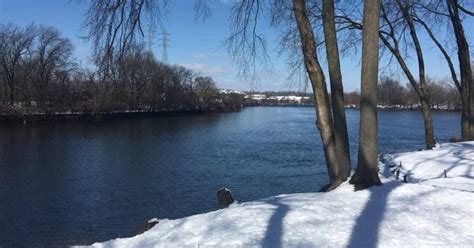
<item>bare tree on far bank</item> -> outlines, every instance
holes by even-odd
[[[36,30],[33,26],[29,26],[24,29],[12,24],[4,24],[0,26],[0,61],[2,68],[2,77],[5,84],[5,95],[8,95],[9,99],[9,104],[13,105],[15,100],[18,86],[17,84],[22,64],[24,64],[27,56],[29,56],[29,49],[34,39]]]
[[[30,69],[28,77],[30,77],[34,91],[36,94],[35,98],[38,105],[42,106],[48,102],[60,100],[58,99],[49,99],[62,92],[53,92],[55,88],[64,91],[65,82],[69,71],[74,70],[74,64],[72,60],[72,55],[73,47],[69,39],[61,37],[59,32],[56,28],[40,26],[37,31],[37,45],[32,49],[33,56],[30,62]],[[52,87],[52,84],[57,84],[57,87]]]

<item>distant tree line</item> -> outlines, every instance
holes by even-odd
[[[396,78],[388,76],[382,76],[378,82],[378,89],[377,106],[384,108],[393,108],[416,109],[420,109],[419,99],[413,87],[409,84],[404,85]],[[431,109],[461,110],[462,106],[460,93],[456,87],[448,80],[435,80],[427,77],[427,87],[426,91],[428,96]],[[245,92],[250,96],[254,94],[261,94],[267,97],[265,100],[257,101],[249,98],[244,101],[244,104],[251,105],[294,105],[296,102],[286,101],[277,102],[271,97],[280,96],[286,96],[309,97],[295,104],[302,105],[314,105],[314,99],[310,93],[298,91],[267,91],[255,92]],[[344,105],[347,107],[360,107],[360,92],[356,91],[344,92]]]
[[[152,53],[145,51],[142,44],[132,44],[121,57],[110,64],[109,73],[105,76],[96,70],[79,66],[72,55],[74,49],[69,39],[62,37],[57,29],[51,27],[31,25],[23,27],[12,24],[0,25],[0,103],[2,112],[17,113],[41,113],[72,112],[89,113],[131,111],[155,111],[196,110],[207,111],[230,110],[240,108],[241,100],[240,96],[221,95],[212,77],[204,77],[193,71],[182,66],[165,64],[156,60]]]
[[[415,91],[411,85],[402,85],[398,79],[386,76],[380,78],[378,85],[378,92],[377,103],[380,107],[395,108],[405,108],[416,109],[420,108],[419,100]],[[456,87],[447,81],[428,79],[427,80],[427,86],[426,93],[428,97],[431,109],[439,109],[460,110],[462,107],[460,93]],[[360,103],[360,94],[356,91],[355,91],[344,94],[345,106],[349,105],[358,107]]]

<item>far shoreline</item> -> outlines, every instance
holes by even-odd
[[[42,113],[20,113],[16,114],[8,113],[0,113],[0,125],[24,125],[34,123],[51,123],[73,121],[89,123],[120,120],[131,119],[156,118],[198,115],[216,113],[220,113],[237,112],[241,110],[241,108],[237,109],[221,110],[205,110],[201,109],[183,110],[161,110],[151,111],[143,110],[125,111],[103,112],[76,112]]]
[[[274,104],[264,104],[260,105],[248,105],[243,107],[310,107],[314,108],[314,105],[308,104],[280,104],[282,105]],[[377,107],[378,112],[379,111],[421,111],[420,108],[409,108],[389,107]],[[442,112],[460,112],[463,110],[459,109],[447,109],[431,108],[431,111]],[[360,108],[358,107],[345,106],[346,111],[347,110],[360,110]]]
[[[93,123],[109,121],[132,119],[159,118],[199,115],[217,113],[225,113],[240,112],[242,109],[252,107],[285,107],[314,108],[314,105],[306,104],[263,104],[261,105],[246,105],[239,108],[219,110],[206,110],[202,109],[180,110],[137,110],[123,111],[101,112],[62,112],[48,113],[44,112],[30,113],[0,113],[0,125],[21,125],[41,123],[53,123],[73,121],[88,123]],[[420,111],[420,108],[405,108],[377,107],[378,111]],[[432,111],[439,112],[459,112],[462,110],[450,109],[434,109],[433,107]],[[359,110],[359,107],[345,106],[345,110]]]

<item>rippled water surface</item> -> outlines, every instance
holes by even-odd
[[[314,191],[327,182],[327,175],[321,143],[316,129],[314,107],[251,107],[237,113],[213,114],[163,118],[124,120],[92,124],[76,123],[64,123],[0,128],[0,246],[21,245],[46,246],[72,244],[88,244],[117,237],[134,235],[143,223],[150,218],[177,218],[213,210],[217,207],[216,192],[219,187],[225,186],[231,189],[238,200],[247,201],[277,194]],[[416,111],[381,111],[379,115],[379,153],[386,153],[424,148],[422,115]],[[460,112],[433,112],[436,137],[439,142],[447,142],[451,136],[459,136]],[[358,110],[347,110],[353,164],[355,164],[359,115]]]

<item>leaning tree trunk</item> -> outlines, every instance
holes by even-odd
[[[427,149],[432,149],[435,145],[435,141],[433,125],[431,114],[430,103],[426,93],[426,84],[425,67],[423,55],[421,45],[418,38],[414,24],[413,18],[410,14],[408,5],[405,5],[400,2],[400,0],[397,0],[397,4],[402,12],[404,18],[408,25],[410,31],[410,35],[412,39],[414,44],[417,57],[419,76],[419,90],[416,91],[420,100],[422,114],[423,116],[425,132],[425,144]],[[411,84],[415,87],[416,83],[412,77],[411,80]]]
[[[350,156],[349,143],[346,119],[344,104],[344,97],[342,79],[340,66],[338,45],[337,41],[335,20],[334,13],[334,0],[323,0],[322,12],[325,42],[331,89],[331,99],[333,116],[335,131],[335,137],[339,171],[341,179],[345,181],[350,175],[351,166],[350,165]]]
[[[338,168],[336,145],[334,134],[333,123],[331,113],[328,93],[323,72],[317,57],[315,40],[311,25],[309,21],[304,0],[293,0],[293,9],[300,36],[305,66],[312,85],[317,118],[317,124],[321,137],[324,149],[326,162],[330,179],[330,185],[323,187],[323,190],[330,190],[336,187],[342,182]]]
[[[449,13],[456,39],[458,51],[459,66],[460,66],[461,85],[462,91],[461,90],[462,106],[462,114],[461,127],[462,139],[465,141],[474,140],[474,89],[470,58],[469,45],[465,36],[462,23],[459,15],[458,4],[458,0],[447,0]]]
[[[378,67],[379,44],[378,41],[379,23],[380,7],[380,0],[364,0],[364,6],[362,50],[361,89],[359,143],[358,162],[355,174],[351,178],[350,183],[354,185],[356,190],[364,189],[376,185],[381,185],[378,173],[377,142],[377,89]]]
[[[425,144],[427,149],[432,149],[435,145],[433,126],[432,122],[430,105],[424,89],[425,86],[421,87],[418,85],[414,77],[401,55],[398,49],[392,46],[386,38],[382,35],[379,36],[385,45],[391,52],[394,55],[416,93],[420,101],[422,115],[423,115],[425,134]]]
[[[393,46],[384,35],[381,31],[379,35],[384,44],[397,60],[400,66],[404,72],[417,95],[419,99],[424,120],[425,132],[425,142],[427,149],[433,148],[435,144],[433,127],[431,117],[430,104],[425,92],[426,84],[424,70],[424,62],[423,57],[416,33],[413,25],[410,25],[410,34],[415,44],[419,68],[420,86],[417,82],[407,65],[399,50],[398,40],[395,34],[393,26],[386,14],[384,7],[382,6],[382,16],[387,23],[390,30],[387,34],[393,42]],[[409,23],[411,19],[406,18],[408,12],[404,12],[404,16]],[[403,11],[404,11],[403,6],[399,5]]]
[[[469,116],[468,109],[473,109],[469,107],[469,100],[466,96],[462,95],[463,93],[461,84],[458,79],[456,73],[453,63],[448,53],[438,40],[432,31],[428,26],[422,19],[418,18],[417,20],[425,29],[434,43],[435,43],[438,48],[443,55],[448,65],[449,69],[451,73],[451,76],[458,90],[463,97],[461,97],[462,103],[462,119],[461,124],[462,128],[461,128],[463,135],[464,138],[469,131],[469,123],[466,118]],[[474,99],[471,96],[470,100]],[[472,89],[470,92],[472,93]]]

